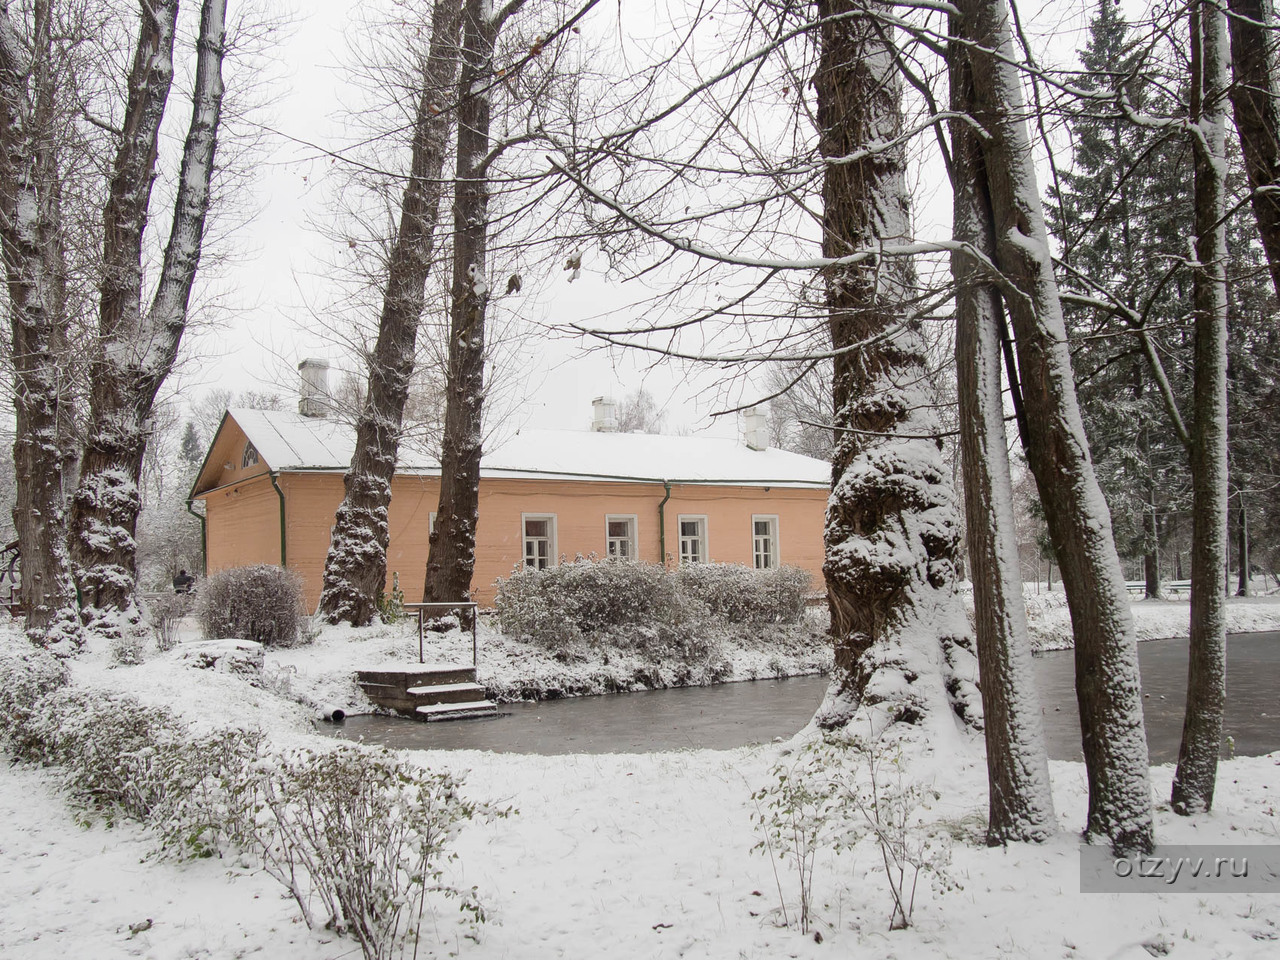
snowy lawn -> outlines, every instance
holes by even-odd
[[[780,926],[779,887],[793,912],[799,888],[786,865],[755,851],[752,793],[769,781],[769,770],[795,744],[773,744],[727,751],[557,757],[434,752],[405,753],[415,763],[465,774],[468,796],[512,804],[519,815],[488,825],[471,825],[459,836],[452,883],[479,888],[491,919],[474,934],[447,905],[434,916],[435,955],[486,958],[592,957],[610,950],[621,957],[956,957],[1174,958],[1272,957],[1280,947],[1280,896],[1255,894],[1081,894],[1076,837],[1085,820],[1084,766],[1060,761],[1051,765],[1062,833],[1047,845],[988,849],[980,843],[986,800],[985,769],[978,744],[965,756],[928,758],[925,766],[946,771],[933,782],[943,797],[928,813],[957,837],[951,869],[963,888],[937,894],[922,879],[912,930],[889,932],[890,901],[873,849],[818,857],[814,878],[815,930],[823,941]],[[281,888],[243,861],[206,860],[177,864],[152,859],[153,841],[136,825],[80,827],[56,790],[56,773],[5,765],[0,782],[0,956],[36,960],[70,957],[233,958],[252,956],[331,960],[360,956],[355,941],[305,929]],[[231,724],[263,729],[275,742],[334,746],[313,732],[309,704],[353,696],[350,667],[416,656],[416,637],[401,627],[327,632],[312,646],[268,654],[267,685],[257,688],[239,676],[191,668],[175,654],[154,654],[141,666],[112,668],[107,650],[96,646],[72,667],[76,685],[129,692],[149,703],[169,705],[200,728]],[[1158,839],[1164,843],[1280,843],[1280,753],[1222,763],[1214,812],[1188,820],[1158,808]],[[1186,604],[1134,604],[1143,636],[1184,634]],[[1232,602],[1232,630],[1280,626],[1280,603],[1265,599]],[[1167,798],[1172,768],[1152,771],[1157,800]],[[529,667],[491,656],[492,677]]]
[[[622,756],[529,757],[470,753],[416,753],[423,765],[466,772],[469,794],[508,800],[520,809],[512,819],[463,830],[456,882],[478,885],[491,914],[475,942],[448,907],[435,916],[436,955],[486,958],[623,957],[954,957],[1178,958],[1273,957],[1280,941],[1280,898],[1273,895],[1080,894],[1075,835],[1084,821],[1084,774],[1080,764],[1054,763],[1052,769],[1063,832],[1048,845],[989,849],[973,841],[955,845],[953,869],[964,889],[936,895],[922,884],[912,930],[888,932],[889,900],[870,850],[855,857],[820,856],[813,884],[821,943],[779,925],[777,888],[769,858],[753,852],[750,793],[764,781],[782,746],[730,750]],[[136,826],[79,828],[52,789],[49,773],[8,767],[0,773],[0,950],[5,957],[56,960],[67,957],[232,958],[340,958],[360,955],[353,942],[306,931],[272,882],[224,860],[175,864],[148,861],[149,841]],[[1276,794],[1280,789],[1280,755],[1224,762],[1214,813],[1190,821],[1159,811],[1158,835],[1163,842],[1279,843]],[[985,777],[981,758],[959,759],[932,814],[950,820],[959,835],[980,835],[985,808]],[[1168,796],[1170,769],[1154,770],[1156,796]],[[778,875],[789,901],[798,893],[786,868]],[[151,928],[133,935],[129,927],[149,920]]]
[[[1061,591],[1026,596],[1029,633],[1035,650],[1069,649],[1073,646],[1065,595]],[[1130,604],[1139,641],[1189,636],[1189,600],[1183,599],[1162,601],[1135,600]],[[1227,599],[1227,628],[1229,633],[1243,633],[1280,630],[1280,595]]]

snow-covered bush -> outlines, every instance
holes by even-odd
[[[131,696],[66,687],[63,667],[48,653],[17,654],[0,651],[0,735],[17,758],[58,766],[65,791],[87,816],[111,822],[126,816],[149,827],[161,853],[182,858],[234,851],[250,853],[290,892],[307,923],[354,936],[368,960],[381,960],[418,937],[420,924],[435,895],[456,898],[471,923],[485,920],[475,889],[460,890],[445,881],[444,866],[456,857],[450,843],[466,821],[506,816],[512,811],[462,797],[462,781],[448,773],[427,773],[384,750],[342,744],[329,751],[273,748],[259,733],[228,729],[197,736],[170,710],[145,706]]]
[[[42,751],[40,734],[33,728],[33,718],[39,705],[49,696],[69,683],[69,674],[64,661],[42,648],[34,646],[23,638],[8,637],[0,640],[0,742],[15,759],[35,759]]]
[[[769,623],[796,623],[804,616],[805,598],[811,586],[811,575],[805,570],[788,566],[759,570],[736,564],[703,563],[682,565],[674,574],[679,594],[689,601],[702,603],[714,619],[734,624],[757,625]]]
[[[466,821],[508,815],[510,811],[466,799],[460,794],[461,781],[448,772],[426,773],[409,765],[387,750],[344,744],[330,751],[295,750],[256,763],[250,786],[254,798],[248,822],[250,840],[266,871],[288,889],[310,926],[322,926],[355,936],[368,960],[390,957],[398,944],[417,937],[424,912],[430,909],[429,893],[459,898],[462,910],[478,923],[485,915],[473,889],[461,890],[444,883],[443,865],[457,856],[448,847]]]
[[[206,639],[233,638],[257,641],[266,645],[288,646],[299,642],[302,616],[302,584],[297,574],[274,565],[263,564],[227,569],[212,575],[201,585],[197,600],[197,614]]]
[[[162,652],[172,650],[178,643],[178,627],[181,620],[191,612],[194,604],[194,596],[189,593],[166,593],[147,601],[147,620],[155,637],[158,649]]]

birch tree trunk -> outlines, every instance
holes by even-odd
[[[976,636],[981,682],[989,789],[988,843],[993,845],[1016,841],[1043,841],[1057,832],[1038,693],[1035,684],[1021,580],[1001,385],[1003,306],[995,281],[974,256],[957,252],[952,258],[957,314],[956,349],[960,434],[970,575],[974,591]],[[966,121],[951,121],[955,237],[992,263],[996,255],[995,228],[978,135]],[[972,75],[964,48],[957,45],[950,52],[952,110],[961,115],[972,110]]]
[[[825,528],[825,571],[835,649],[835,676],[817,720],[826,727],[848,722],[859,709],[869,710],[876,729],[897,723],[928,728],[931,740],[961,724],[981,723],[970,631],[954,594],[960,530],[954,493],[941,458],[923,340],[911,311],[917,287],[913,264],[905,258],[876,258],[830,271],[825,279],[828,320],[835,357],[833,383],[834,422],[833,485]],[[816,76],[820,152],[825,160],[823,255],[834,258],[908,240],[911,231],[904,148],[888,145],[902,133],[901,86],[892,48],[892,28],[876,21],[890,6],[858,0],[818,0],[820,55]],[[883,149],[856,161],[845,158],[872,145]]]
[[[1227,85],[1227,43],[1225,18],[1216,4],[1201,2],[1190,8],[1192,55],[1191,132],[1194,161],[1195,248],[1197,264],[1193,276],[1194,335],[1193,416],[1190,453],[1193,494],[1190,648],[1187,697],[1183,733],[1171,796],[1174,811],[1186,815],[1207,811],[1213,801],[1225,698],[1226,578],[1228,550],[1227,369],[1226,200],[1225,114]]]
[[[80,483],[73,501],[70,543],[82,597],[82,615],[87,626],[108,635],[117,635],[125,622],[136,622],[136,531],[140,502],[138,487],[154,396],[171,370],[186,323],[189,299],[200,258],[221,109],[226,0],[204,0],[201,12],[191,121],[184,145],[171,228],[155,293],[145,314],[142,303],[142,247],[156,165],[158,137],[172,81],[177,0],[149,0],[140,4],[139,34],[127,90],[128,101],[104,213],[103,272],[99,316],[99,343],[90,368],[90,424],[80,468]]]
[[[56,149],[42,134],[40,118],[40,79],[48,65],[33,62],[11,19],[7,3],[0,3],[0,236],[8,291],[14,376],[15,438],[13,450],[17,491],[13,514],[22,564],[21,597],[26,615],[26,635],[34,642],[66,655],[74,654],[83,641],[66,541],[65,469],[67,465],[66,440],[70,409],[61,363],[67,341],[67,321],[59,291],[61,226],[59,219]],[[47,4],[36,4],[33,54],[36,61],[49,56],[49,10]]]
[[[441,487],[435,527],[431,534],[423,597],[425,602],[463,601],[469,597],[474,566],[483,421],[485,322],[490,292],[487,274],[489,184],[485,161],[490,148],[491,85],[494,80],[494,48],[502,24],[523,5],[523,0],[513,0],[495,15],[490,0],[465,0],[462,13],[462,60],[458,86],[458,124],[449,341],[447,362],[446,405],[441,454]]]
[[[399,230],[391,250],[377,341],[369,365],[366,399],[356,424],[356,443],[325,566],[319,609],[329,623],[345,621],[358,626],[369,624],[375,613],[378,594],[386,586],[386,553],[389,540],[388,509],[410,380],[413,372],[417,333],[424,302],[425,284],[433,260],[442,191],[441,173],[448,145],[449,113],[444,106],[453,98],[458,59],[459,3],[455,0],[436,0],[433,9],[431,39],[416,111],[409,179],[402,198]]]
[[[1280,297],[1280,51],[1280,35],[1272,0],[1226,0],[1229,13],[1231,58],[1234,76],[1230,89],[1236,127],[1252,193],[1251,202],[1275,288]]]
[[[997,264],[1010,289],[1005,296],[1013,328],[1028,430],[1028,458],[1042,502],[1068,600],[1074,634],[1077,693],[1090,798],[1086,835],[1107,837],[1119,851],[1148,851],[1153,845],[1153,817],[1135,640],[1125,583],[1113,539],[1108,510],[1095,477],[1076,398],[1064,324],[1026,128],[1020,77],[1005,0],[959,0],[955,41],[968,47],[973,80],[974,116],[983,128],[982,151],[995,228]]]

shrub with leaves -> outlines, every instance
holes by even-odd
[[[208,577],[201,586],[197,601],[197,614],[206,639],[236,638],[283,646],[293,645],[299,641],[303,602],[301,580],[297,574],[273,565],[264,564],[223,570]]]
[[[776,873],[779,861],[790,866],[798,879],[801,900],[796,920],[806,932],[812,919],[813,868],[818,851],[826,847],[837,853],[869,844],[877,851],[880,863],[871,871],[882,878],[891,900],[890,929],[904,929],[911,925],[920,875],[925,873],[937,893],[960,887],[950,874],[951,836],[947,829],[920,816],[940,794],[932,787],[908,777],[900,744],[860,736],[843,729],[806,744],[796,757],[773,767],[770,782],[755,794],[757,832],[762,838],[754,849],[769,853]],[[777,883],[784,923],[791,924],[780,878]]]
[[[194,595],[187,593],[166,593],[149,600],[146,605],[147,619],[156,641],[157,647],[162,653],[171,650],[178,644],[178,627],[182,619],[191,613],[194,603]]]
[[[406,614],[404,609],[405,595],[400,586],[398,572],[392,572],[392,588],[389,595],[380,590],[375,601],[379,616],[384,624],[393,624],[403,620]]]
[[[485,920],[475,889],[461,890],[444,883],[443,865],[457,856],[448,847],[459,829],[471,819],[509,815],[509,811],[463,798],[460,781],[448,772],[426,773],[405,763],[386,750],[344,745],[325,752],[298,749],[259,763],[249,785],[254,797],[250,830],[252,844],[267,872],[289,890],[310,926],[320,925],[355,936],[368,960],[389,957],[397,944],[415,938],[433,895],[457,898],[475,923]]]
[[[223,729],[197,738],[172,711],[145,706],[130,696],[68,688],[60,665],[48,653],[33,650],[31,656],[0,653],[0,734],[15,757],[60,766],[66,791],[85,816],[113,822],[125,816],[148,825],[162,854],[185,858],[239,850],[251,854],[290,892],[306,922],[355,937],[368,960],[380,960],[417,939],[422,918],[440,896],[456,898],[473,924],[485,920],[475,889],[458,889],[446,882],[444,868],[455,857],[450,844],[465,822],[509,815],[510,811],[462,797],[462,781],[448,773],[427,773],[384,750],[344,744],[327,751],[274,748],[258,733]]]

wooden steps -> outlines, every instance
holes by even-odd
[[[484,687],[476,682],[476,668],[447,664],[414,664],[403,667],[384,667],[357,671],[357,681],[374,704],[420,720],[431,721],[496,716],[496,704],[486,698]]]

